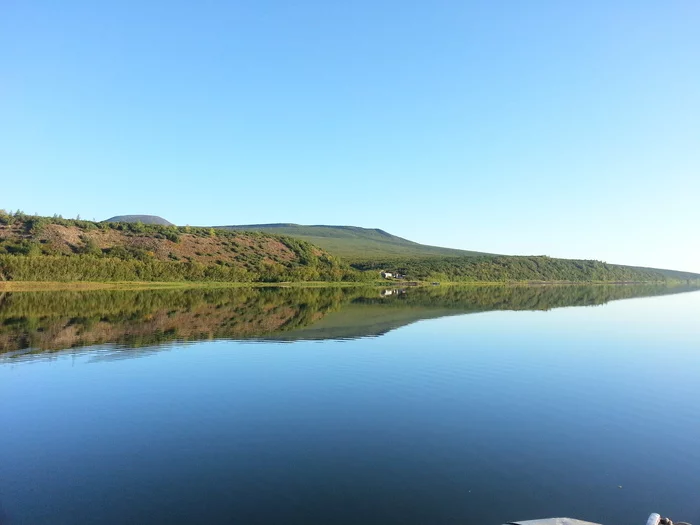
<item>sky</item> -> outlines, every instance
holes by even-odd
[[[422,243],[496,253],[550,255],[700,272],[700,5],[697,1],[448,1],[420,2],[361,0],[351,2],[303,1],[91,1],[31,2],[3,0],[0,13],[0,209],[101,220],[119,214],[155,214],[182,226],[286,222],[376,227]]]

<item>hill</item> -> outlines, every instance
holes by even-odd
[[[350,226],[313,225],[309,226],[287,223],[269,224],[233,225],[216,227],[222,229],[242,231],[255,231],[290,236],[310,242],[337,256],[349,261],[364,260],[391,257],[417,257],[436,256],[451,257],[489,255],[481,252],[453,249],[420,244],[391,234],[381,229],[372,229]]]
[[[104,221],[109,223],[116,222],[131,223],[135,223],[139,222],[143,224],[156,225],[169,226],[173,226],[174,224],[161,217],[157,216],[149,215],[124,215],[112,217]]]
[[[397,285],[409,280],[451,282],[656,282],[700,280],[700,274],[615,265],[593,260],[568,260],[545,257],[499,256],[449,250],[450,255],[440,255],[430,251],[446,249],[420,245],[378,230],[344,227],[304,227],[328,233],[327,239],[340,240],[355,258],[349,257],[350,264],[299,236],[295,237],[280,235],[275,232],[295,230],[295,225],[277,225],[279,229],[248,230],[183,227],[124,222],[97,222],[32,216],[19,212],[12,214],[0,213],[0,280],[35,281],[217,281],[226,282],[337,281],[378,281],[383,270],[401,274],[402,279],[391,279]],[[413,249],[410,256],[385,255],[393,249],[399,251]],[[365,246],[361,258],[357,255],[360,246]],[[426,250],[430,255],[415,255]]]
[[[349,262],[352,267],[362,272],[379,273],[382,269],[405,275],[407,279],[428,281],[469,282],[506,282],[511,281],[622,282],[683,281],[700,279],[700,274],[660,269],[617,265],[591,260],[574,260],[558,259],[542,256],[509,256],[423,245],[391,234],[381,229],[369,229],[351,226],[303,225],[287,223],[224,226],[219,228],[236,231],[251,231],[281,234],[308,241]]]
[[[281,236],[252,232],[217,231],[212,228],[197,228],[121,222],[97,222],[33,216],[0,214],[0,280],[79,281],[248,281],[276,282],[283,280],[337,280],[357,274],[330,254],[304,241]]]

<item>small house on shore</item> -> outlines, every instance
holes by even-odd
[[[402,280],[406,278],[406,276],[396,272],[381,271],[381,277],[387,279],[397,279]]]

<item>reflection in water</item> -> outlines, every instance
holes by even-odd
[[[90,345],[113,344],[120,350],[140,348],[154,350],[165,343],[217,339],[260,339],[289,341],[307,339],[350,339],[379,335],[421,319],[495,310],[547,310],[560,307],[601,305],[613,300],[680,293],[698,289],[692,286],[638,285],[488,286],[417,288],[389,291],[373,288],[261,288],[61,292],[25,292],[0,294],[0,359],[7,359]]]
[[[641,523],[654,510],[698,525],[700,472],[698,400],[700,396],[699,295],[682,288],[611,286],[540,286],[532,287],[407,288],[404,293],[382,295],[384,288],[252,289],[62,293],[19,293],[2,296],[0,311],[0,444],[0,502],[11,524],[89,525],[222,523],[371,525],[492,524],[546,516],[573,516],[599,523]],[[599,308],[557,308],[599,304],[617,299],[676,293],[659,299],[622,301]],[[495,310],[551,310],[546,313],[504,312],[474,316],[457,314]],[[394,329],[429,316],[440,319]]]

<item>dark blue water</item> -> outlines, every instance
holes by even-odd
[[[345,340],[245,342],[219,339],[151,345],[143,351],[118,353],[110,344],[0,361],[0,503],[5,523],[16,524],[332,524],[500,524],[509,521],[565,515],[610,524],[643,524],[651,511],[700,524],[700,293],[691,293],[617,301],[595,307],[573,307],[541,311],[496,311],[427,319],[393,329],[379,336]]]

